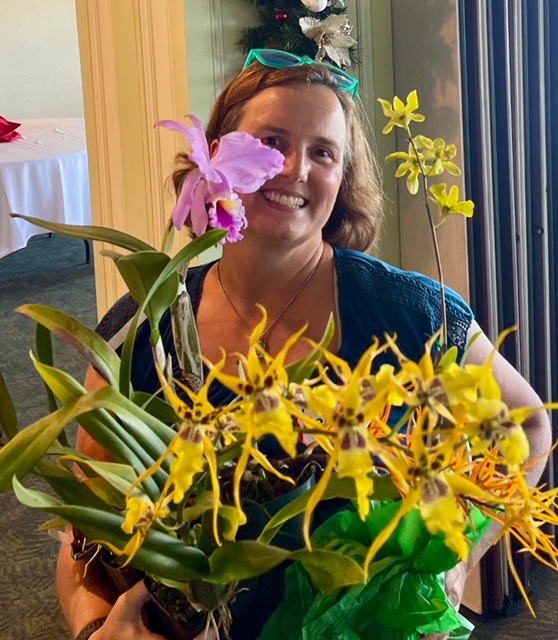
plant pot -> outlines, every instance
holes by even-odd
[[[237,540],[256,539],[261,533],[271,518],[289,503],[311,489],[315,484],[317,464],[308,460],[296,462],[294,466],[283,473],[291,476],[297,480],[297,485],[286,493],[266,502],[260,503],[248,498],[244,502],[244,510],[249,522],[238,530]],[[273,544],[286,549],[294,550],[303,546],[302,532],[303,514],[299,514],[285,523],[273,539]]]
[[[121,594],[127,591],[144,577],[144,573],[130,566],[121,566],[116,557],[109,550],[103,550],[100,556],[100,561],[105,571],[109,576],[119,593]]]
[[[203,612],[197,612],[188,602],[185,596],[177,590],[158,583],[145,575],[144,582],[151,596],[151,600],[142,607],[142,619],[149,630],[171,640],[192,640],[205,629],[208,616]]]

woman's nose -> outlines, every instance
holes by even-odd
[[[281,175],[288,178],[291,182],[303,182],[307,180],[310,167],[309,160],[304,152],[296,150],[293,150],[285,154],[285,162]]]

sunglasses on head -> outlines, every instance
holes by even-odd
[[[321,62],[317,62],[308,57],[302,57],[287,51],[272,49],[252,49],[248,55],[243,70],[250,66],[255,60],[266,67],[280,69],[305,65],[320,65],[326,67],[333,75],[339,88],[350,93],[353,99],[356,97],[359,84],[357,79],[340,68],[328,63]]]

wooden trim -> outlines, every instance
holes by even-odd
[[[156,120],[172,118],[181,119],[189,110],[184,5],[182,0],[118,0],[76,0],[91,185],[93,217],[94,223],[117,228],[137,236],[158,248],[161,243],[163,229],[172,209],[174,197],[165,187],[165,181],[172,170],[175,153],[184,145],[179,136],[152,128]],[[99,253],[105,246],[95,246],[97,301],[99,317],[126,289],[112,264]],[[178,242],[185,242],[184,233]]]

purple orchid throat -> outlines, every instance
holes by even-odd
[[[197,237],[203,234],[209,227],[229,230],[225,240],[231,242],[239,240],[243,237],[241,232],[247,225],[244,207],[238,194],[255,192],[268,180],[274,177],[283,169],[284,157],[278,150],[267,147],[258,139],[245,132],[233,131],[220,138],[217,152],[211,157],[209,148],[202,122],[195,115],[187,115],[192,123],[191,127],[174,120],[164,120],[157,122],[155,126],[160,126],[184,134],[191,149],[187,158],[198,166],[185,177],[173,214],[173,221],[177,229],[181,229],[190,216],[192,230]]]

